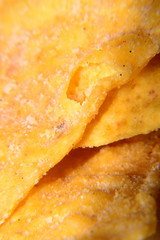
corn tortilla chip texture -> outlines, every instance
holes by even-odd
[[[159,168],[160,164],[160,132],[156,132],[145,136],[140,136],[124,141],[104,147],[95,149],[78,149],[73,151],[47,174],[31,191],[27,197],[19,206],[8,220],[1,226],[0,233],[0,239],[66,239],[112,239],[118,240],[143,239],[153,234],[156,230],[156,202],[155,200],[160,184]]]
[[[159,50],[159,34],[158,1],[144,1],[140,2],[128,1],[126,5],[119,1],[108,2],[90,1],[86,3],[82,1],[48,1],[36,0],[32,1],[26,0],[0,0],[0,7],[0,126],[0,167],[1,171],[0,178],[0,224],[6,219],[20,201],[45,173],[66,155],[80,139],[88,122],[94,117],[109,91],[127,82],[135,73],[140,71]],[[85,77],[89,79],[89,86],[85,84],[83,89],[83,85]],[[122,65],[123,60],[128,62],[125,71]]]
[[[131,81],[123,86],[119,89],[116,89],[110,92],[105,101],[101,107],[97,116],[87,127],[84,135],[78,146],[83,147],[90,147],[104,145],[122,139],[129,138],[136,135],[141,134],[146,134],[154,130],[157,130],[160,126],[160,62],[160,53],[157,56],[153,58],[143,70]]]

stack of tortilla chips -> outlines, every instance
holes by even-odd
[[[0,240],[17,240],[30,239],[53,240],[86,239],[129,240],[160,239],[159,207],[160,195],[160,128],[160,9],[159,0],[123,0],[87,0],[0,0],[0,225]]]

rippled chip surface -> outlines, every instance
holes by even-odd
[[[0,235],[1,239],[83,239],[113,239],[118,240],[143,239],[153,234],[156,229],[156,204],[155,199],[160,183],[159,175],[160,155],[160,133],[158,132],[144,136],[140,136],[101,148],[97,149],[78,149],[73,151],[47,174],[32,190],[24,201],[19,206],[12,215],[0,229]]]

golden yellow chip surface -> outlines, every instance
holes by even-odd
[[[130,82],[123,86],[119,89],[116,89],[110,92],[105,101],[101,107],[97,116],[87,127],[84,135],[78,146],[83,147],[90,147],[104,145],[122,139],[129,138],[136,135],[141,134],[146,134],[154,130],[160,128],[160,64],[160,53],[154,58],[153,58],[147,66],[143,69],[141,73]]]
[[[97,239],[132,240],[143,239],[153,234],[156,229],[156,203],[155,199],[160,183],[159,173],[160,161],[160,133],[158,132],[144,136],[140,136],[101,148],[93,149],[78,149],[73,151],[47,174],[31,191],[28,196],[19,206],[12,215],[0,228],[0,239],[4,240],[35,239]]]
[[[112,89],[120,86],[130,80],[133,75],[141,70],[159,50],[159,19],[157,14],[159,7],[158,1],[143,1],[137,2],[128,0],[125,5],[120,1],[56,1],[50,0],[46,1],[40,0],[0,0],[0,7],[0,171],[0,224],[5,220],[21,200],[46,172],[64,157],[79,141],[87,124],[94,116],[107,95]],[[125,63],[127,68],[122,68]]]

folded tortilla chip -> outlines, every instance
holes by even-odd
[[[155,57],[150,62],[142,71],[139,75],[130,82],[123,86],[119,89],[116,89],[109,93],[105,101],[101,107],[98,114],[94,120],[88,125],[81,141],[77,146],[85,147],[89,146],[90,147],[104,145],[122,139],[129,138],[136,135],[141,134],[146,134],[154,130],[160,129],[160,53]]]
[[[157,16],[158,6],[156,0],[153,4],[148,1],[137,3],[130,1],[123,5],[120,0],[113,3],[94,1],[83,2],[67,1],[48,1],[38,0],[33,1],[25,0],[0,0],[0,7],[0,135],[0,224],[6,219],[19,202],[47,171],[63,158],[80,139],[88,122],[94,117],[108,92],[125,83],[135,74],[140,71],[159,50],[159,32],[157,26]],[[127,68],[122,68],[125,63]]]
[[[156,132],[145,136],[139,136],[129,140],[116,143],[106,147],[94,149],[78,149],[73,151],[47,174],[31,191],[27,197],[19,206],[12,215],[0,228],[0,240],[19,239],[98,239],[133,240],[143,239],[154,233],[156,228],[156,204],[155,199],[160,183],[159,173],[160,161],[160,132]]]

